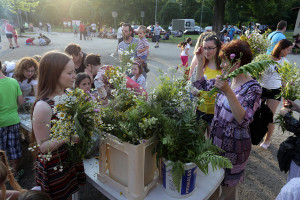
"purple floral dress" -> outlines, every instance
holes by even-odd
[[[228,101],[225,95],[221,93],[218,94],[216,98],[214,117],[211,126],[211,132],[210,137],[215,145],[226,151],[221,155],[230,159],[233,166],[233,169],[225,169],[225,175],[223,183],[224,185],[232,187],[244,181],[244,172],[251,149],[251,140],[249,128],[249,124],[252,122],[255,111],[260,107],[260,97],[262,92],[261,88],[256,80],[250,80],[239,87],[233,90],[238,100],[246,112],[244,118],[240,123],[236,121],[233,115]],[[203,78],[194,82],[193,86],[201,90],[211,90],[214,85],[216,79],[206,80]]]

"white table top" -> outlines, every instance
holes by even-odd
[[[219,169],[213,172],[210,166],[208,175],[204,175],[198,168],[197,174],[195,191],[191,196],[184,199],[191,200],[205,200],[209,198],[221,183],[224,177],[224,169]],[[84,162],[85,172],[87,176],[87,181],[92,184],[95,188],[106,196],[110,199],[126,200],[126,197],[120,194],[120,191],[118,191],[104,183],[98,180],[97,176],[99,172],[99,161],[94,158],[90,159],[85,159]],[[145,199],[146,200],[155,200],[159,199],[170,200],[179,200],[168,196],[164,190],[162,185],[159,184],[150,191]],[[32,128],[30,114],[19,114],[20,118],[20,123],[23,128],[31,133]]]
[[[191,200],[205,200],[209,198],[221,183],[224,177],[224,170],[220,169],[213,172],[210,166],[209,175],[204,175],[198,168],[197,174],[195,191],[191,196],[184,199]],[[110,199],[126,200],[126,196],[120,195],[120,191],[118,191],[104,183],[103,183],[97,179],[97,175],[99,172],[99,163],[97,159],[94,158],[90,159],[85,159],[84,162],[85,171],[87,176],[87,181],[91,183],[94,187]],[[149,192],[145,200],[155,200],[159,199],[170,200],[179,200],[168,196],[166,192],[164,191],[163,186],[159,184]]]
[[[22,127],[29,132],[32,132],[31,116],[30,114],[29,114],[19,113],[20,121],[20,123],[21,127]]]

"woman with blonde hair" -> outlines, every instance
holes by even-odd
[[[29,96],[32,92],[33,89],[34,93],[34,96],[36,96],[37,92],[37,83],[38,85],[37,79],[38,69],[39,63],[33,58],[29,57],[25,57],[21,59],[16,63],[16,69],[15,67],[13,78],[15,78],[18,82],[22,91],[24,97],[25,96]]]

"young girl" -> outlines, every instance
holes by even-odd
[[[16,45],[18,45],[14,48],[19,48],[18,41],[17,43],[18,35],[16,30],[14,27],[13,31],[14,29],[13,34],[14,40]]]
[[[178,46],[179,47],[181,48],[181,52],[180,57],[182,62],[182,66],[188,67],[188,57],[192,57],[189,54],[190,46],[192,43],[192,39],[190,38],[186,38],[188,39],[184,42],[179,43]]]
[[[6,152],[9,159],[12,165],[13,173],[17,176],[18,172],[18,168],[19,160],[22,155],[22,151],[20,137],[20,130],[19,132],[20,124],[20,119],[18,115],[18,106],[21,106],[24,102],[24,101],[20,87],[18,83],[15,79],[4,76],[1,70],[2,65],[0,60],[0,121],[0,149]]]
[[[33,41],[36,39],[33,37],[26,40],[26,45],[34,45]]]
[[[216,78],[217,75],[221,75],[221,70],[220,65],[221,61],[218,57],[221,47],[221,42],[219,38],[215,35],[208,35],[203,39],[203,43],[200,45],[203,49],[203,52],[204,58],[200,64],[203,64],[204,67],[203,72],[206,77],[207,80]],[[209,96],[207,91],[202,91],[198,92],[197,90],[197,94],[194,96],[201,95],[205,100],[204,104],[199,105],[196,111],[198,119],[202,118],[204,120],[207,122],[207,136],[209,136],[210,132],[210,125],[212,121],[214,114],[215,99],[215,95],[211,96]],[[197,67],[196,67],[194,71],[194,73],[196,73]],[[197,59],[197,65],[199,64]]]
[[[37,83],[38,85],[37,78],[38,68],[39,64],[34,58],[28,57],[23,57],[22,59],[17,62],[13,77],[14,78],[18,81],[19,84],[23,94],[23,96],[27,96],[32,95],[32,89],[35,97],[37,93]]]
[[[84,90],[85,93],[90,93],[91,88],[91,84],[92,82],[90,76],[86,73],[81,73],[77,74],[75,82],[75,87]]]
[[[143,71],[142,62],[136,61],[132,64],[132,73],[134,76],[133,75],[132,79],[139,84],[145,89],[146,85],[146,81],[145,78],[142,73],[143,73]]]
[[[13,176],[13,175],[9,169],[9,167],[7,159],[4,151],[0,150],[0,192],[0,200],[10,199],[13,200],[17,199],[21,192],[25,192],[27,190],[22,190],[22,188],[20,186],[16,181]],[[9,180],[10,185],[11,185],[14,190],[6,190],[6,181]]]
[[[47,193],[40,191],[33,190],[29,190],[21,194],[18,198],[18,200],[51,200],[51,199]]]
[[[36,180],[36,185],[41,187],[44,192],[48,193],[53,200],[59,200],[63,199],[70,200],[72,195],[79,190],[79,185],[86,184],[86,176],[84,172],[84,167],[82,162],[72,163],[66,161],[68,153],[65,143],[70,142],[79,143],[78,139],[73,138],[69,141],[57,140],[52,141],[50,137],[51,129],[51,120],[58,118],[57,113],[53,113],[52,109],[54,108],[54,97],[65,94],[66,88],[72,88],[76,77],[74,64],[71,58],[64,53],[56,52],[47,52],[42,58],[40,62],[38,89],[36,100],[32,107],[32,141],[38,145],[35,167],[36,167],[36,172],[35,176]],[[47,155],[51,155],[50,160],[40,159]]]

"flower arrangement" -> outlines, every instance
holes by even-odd
[[[281,77],[282,81],[284,84],[279,95],[285,99],[288,99],[294,101],[297,99],[300,99],[300,70],[297,66],[287,62],[285,62],[278,68],[278,72]],[[283,132],[287,129],[286,128],[285,122],[283,116],[279,115],[278,115],[275,120],[279,125],[279,126]]]
[[[137,46],[137,43],[133,43],[128,46],[127,50],[121,51],[123,50],[120,50],[118,51],[120,55],[121,59],[121,61],[120,65],[122,69],[122,70],[126,71],[131,68],[131,66],[134,61],[134,53]]]
[[[178,191],[179,191],[180,183],[181,179],[184,174],[184,163],[188,163],[192,162],[196,164],[203,173],[208,174],[208,166],[210,162],[214,170],[218,167],[232,168],[232,166],[230,161],[226,158],[218,155],[222,150],[212,144],[210,140],[206,140],[204,135],[205,125],[203,121],[197,121],[195,112],[196,102],[192,102],[189,97],[189,90],[188,83],[183,79],[176,79],[175,77],[171,78],[165,75],[160,77],[161,82],[157,89],[153,93],[149,95],[149,101],[161,108],[163,114],[160,118],[161,124],[161,130],[157,133],[158,141],[156,149],[157,155],[157,159],[164,158],[171,161],[172,169],[172,175],[173,181]]]
[[[260,54],[264,54],[266,53],[268,48],[271,46],[271,42],[270,41],[267,37],[267,33],[265,33],[261,35],[258,31],[259,30],[255,30],[251,32],[249,30],[245,32],[245,35],[242,35],[240,39],[249,43],[253,56],[254,57],[258,56]]]
[[[77,161],[82,160],[88,151],[92,141],[91,137],[93,133],[97,133],[102,126],[101,115],[100,116],[101,105],[97,101],[93,101],[90,95],[85,93],[80,89],[78,88],[72,91],[67,89],[66,94],[59,96],[54,97],[55,105],[53,109],[53,113],[56,113],[58,118],[50,121],[52,124],[50,136],[52,140],[58,140],[71,141],[66,143],[70,149],[68,157],[69,161]],[[76,144],[72,142],[72,137],[73,138],[78,138],[80,142]]]
[[[155,132],[159,131],[159,121],[157,117],[161,112],[156,106],[147,102],[144,94],[140,95],[133,89],[126,87],[127,79],[123,69],[117,67],[108,70],[106,74],[109,82],[114,89],[111,92],[111,96],[109,106],[106,107],[101,111],[102,115],[102,119],[104,124],[102,130],[106,133],[112,134],[117,137],[122,141],[130,143],[135,145],[146,142],[144,140],[151,138]]]

